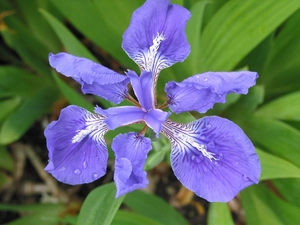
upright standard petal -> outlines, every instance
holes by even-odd
[[[237,72],[208,72],[190,77],[178,83],[173,81],[167,83],[165,89],[167,96],[169,107],[173,112],[178,113],[189,111],[197,111],[201,113],[204,113],[211,108],[212,108],[215,103],[225,103],[226,99],[226,95],[230,93],[247,94],[249,88],[255,85],[258,75],[256,72],[242,71]]]
[[[211,202],[225,202],[229,201],[243,189],[248,186],[259,182],[261,170],[260,163],[254,147],[250,140],[238,126],[229,120],[215,116],[209,116],[187,124],[179,124],[168,120],[164,123],[162,131],[170,140],[172,145],[171,158],[171,164],[175,174],[184,186],[193,191],[199,196],[206,199]]]
[[[188,10],[178,5],[170,4],[170,0],[147,0],[143,5],[134,12],[129,26],[123,35],[123,40],[122,47],[129,56],[132,59],[137,63],[141,70],[152,71],[155,77],[158,75],[159,71],[174,64],[175,63],[184,61],[190,52],[190,46],[187,41],[185,30],[186,23],[191,16]]]
[[[127,75],[130,79],[131,83],[132,86],[136,96],[142,108],[146,110],[146,111],[155,108],[154,101],[153,83],[152,76],[152,72],[148,72],[144,71],[141,73],[140,78],[135,72],[131,71],[128,71]]]
[[[119,74],[103,66],[85,58],[77,57],[67,53],[59,53],[55,55],[50,52],[49,59],[50,65],[54,68],[60,73],[68,77],[71,77],[75,80],[82,85],[82,92],[85,94],[94,94],[99,96],[103,98],[116,104],[120,103],[128,94],[128,87],[129,79],[127,76]]]
[[[145,188],[148,183],[146,172],[144,171],[144,167],[146,160],[148,152],[152,149],[151,144],[151,140],[137,133],[131,132],[126,134],[121,134],[115,137],[112,143],[112,148],[115,153],[116,158],[115,163],[115,168],[114,179],[116,184],[117,190],[116,197],[118,197],[134,190],[141,188]]]
[[[87,183],[89,183],[103,176],[106,172],[108,154],[104,138],[104,135],[108,130],[103,117],[97,114],[93,114],[82,108],[75,106],[69,106],[62,110],[59,119],[50,123],[45,130],[45,135],[47,142],[47,147],[49,151],[49,162],[45,170],[52,174],[56,179],[64,183],[72,185]]]

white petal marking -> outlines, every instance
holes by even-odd
[[[188,144],[192,146],[198,150],[199,151],[212,162],[220,159],[215,157],[216,154],[211,152],[207,151],[207,147],[206,145],[195,142],[191,135],[193,135],[193,131],[195,128],[193,123],[184,124],[178,123],[168,120],[163,124],[162,134],[163,133],[168,137],[172,144],[178,146],[178,149],[180,149],[184,150],[184,145]]]
[[[85,119],[85,128],[81,130],[76,130],[77,134],[72,138],[72,143],[80,142],[81,141],[87,136],[91,134],[93,139],[97,141],[101,141],[102,143],[102,138],[104,135],[108,130],[108,128],[104,121],[105,118],[99,115],[89,113]]]
[[[153,40],[153,44],[149,49],[146,58],[146,65],[145,70],[147,71],[151,71],[153,68],[154,61],[156,56],[161,42],[165,40],[166,39],[164,35],[162,34],[157,33],[157,35]]]

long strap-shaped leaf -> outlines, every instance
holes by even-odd
[[[207,25],[203,32],[201,40],[202,52],[199,62],[200,71],[217,70],[232,70],[236,65],[240,61],[256,46],[277,27],[297,10],[300,6],[300,1],[296,0],[267,0],[269,1],[254,0],[248,1],[232,0],[225,4],[214,16]]]

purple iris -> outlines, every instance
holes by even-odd
[[[104,109],[96,106],[94,114],[73,104],[62,110],[58,121],[51,122],[45,131],[49,153],[49,163],[45,169],[61,182],[73,185],[91,182],[103,176],[106,171],[108,156],[104,135],[107,131],[112,130],[118,127],[135,123],[145,123],[144,127],[139,133],[133,132],[117,135],[112,142],[112,149],[115,154],[115,167],[114,178],[117,189],[116,197],[139,188],[144,188],[148,183],[144,167],[148,153],[151,149],[151,140],[144,135],[149,127],[156,133],[157,137],[161,133],[169,139],[172,145],[171,156],[171,165],[175,174],[182,184],[199,196],[211,201],[225,202],[230,200],[242,189],[254,183],[258,183],[261,170],[259,160],[253,145],[249,139],[237,125],[226,119],[216,116],[207,116],[190,123],[177,123],[168,119],[170,112],[162,111],[167,108],[176,113],[195,111],[204,113],[217,102],[224,103],[226,95],[230,93],[247,94],[249,88],[254,85],[258,76],[255,72],[242,71],[236,72],[209,72],[193,76],[180,82],[167,82],[165,89],[168,101],[160,106],[156,105],[155,94],[157,79],[161,70],[170,66],[177,62],[182,62],[189,55],[190,49],[185,33],[186,22],[191,16],[188,10],[178,5],[170,4],[170,0],[148,0],[134,12],[129,27],[124,33],[122,46],[126,53],[137,63],[141,70],[141,76],[132,71],[128,71],[125,75],[119,74],[105,67],[84,58],[77,57],[66,53],[50,54],[49,59],[51,66],[66,76],[71,77],[81,84],[83,93],[95,94],[116,104],[125,99],[134,104],[130,106],[123,106]],[[134,92],[135,98],[128,93],[128,86],[129,82]]]

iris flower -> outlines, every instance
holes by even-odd
[[[141,71],[140,77],[133,71],[128,70],[124,76],[92,61],[66,53],[49,54],[50,65],[62,74],[75,80],[81,84],[83,94],[93,94],[117,104],[126,99],[131,102],[132,106],[122,106],[105,109],[96,106],[94,114],[78,106],[71,105],[62,110],[59,119],[50,123],[45,131],[49,153],[49,162],[45,169],[61,182],[73,185],[93,182],[101,177],[106,173],[108,153],[104,137],[105,133],[118,127],[138,123],[145,123],[144,128],[139,132],[131,132],[117,135],[112,142],[112,149],[115,155],[115,162],[114,179],[117,189],[116,198],[136,189],[147,187],[148,181],[144,167],[148,153],[151,149],[151,139],[145,136],[146,131],[149,127],[156,133],[157,138],[161,132],[169,139],[172,147],[170,156],[172,169],[180,182],[197,195],[210,201],[226,202],[232,199],[239,191],[248,186],[258,182],[261,170],[259,160],[252,143],[239,126],[228,120],[217,116],[207,116],[189,123],[178,123],[168,119],[172,112],[163,111],[168,108],[175,113],[194,111],[204,113],[216,103],[224,103],[226,95],[230,93],[247,94],[249,88],[254,85],[258,76],[255,72],[244,71],[234,72],[208,72],[192,76],[180,82],[171,81],[166,84],[165,89],[167,101],[158,107],[155,98],[156,85],[160,71],[178,62],[184,61],[190,52],[190,46],[187,41],[185,30],[185,26],[191,15],[188,10],[178,5],[170,4],[170,0],[147,0],[141,7],[134,11],[129,27],[123,35],[122,47],[129,57],[136,62]],[[131,96],[128,92],[129,83],[133,89],[135,97]]]

